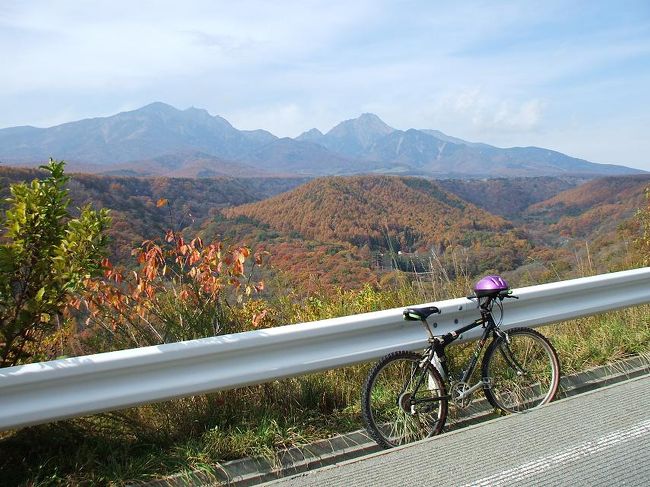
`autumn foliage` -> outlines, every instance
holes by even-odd
[[[638,210],[636,217],[639,227],[639,235],[635,242],[636,247],[641,255],[641,258],[643,265],[650,265],[650,186],[646,188],[645,193],[646,200],[645,205]]]
[[[526,212],[526,216],[531,220],[543,221],[548,225],[545,229],[546,233],[568,237],[587,239],[592,239],[598,235],[614,230],[625,220],[631,217],[636,209],[643,206],[645,189],[650,182],[650,176],[643,174],[642,175],[624,176],[595,179],[570,190],[561,193],[547,200],[530,206]]]
[[[103,279],[89,279],[86,283],[86,292],[70,304],[78,315],[86,315],[86,339],[107,341],[118,347],[136,347],[191,339],[225,333],[240,331],[241,325],[236,318],[234,307],[252,295],[263,290],[263,283],[253,281],[255,268],[262,263],[262,255],[252,255],[248,247],[224,248],[220,242],[205,243],[198,237],[188,241],[178,232],[168,231],[163,242],[145,241],[134,253],[138,265],[136,270],[129,271],[112,265],[107,259],[103,261],[104,273]]]
[[[132,249],[145,240],[164,233],[169,228],[185,229],[194,223],[208,218],[221,208],[239,205],[265,198],[294,187],[304,181],[304,178],[225,178],[203,179],[168,178],[162,177],[148,178],[75,174],[67,183],[72,205],[82,207],[91,203],[97,208],[111,208],[112,223],[107,232],[110,237],[108,251],[113,262],[129,263]],[[6,167],[0,164],[0,207],[4,206],[1,200],[8,196],[10,184],[48,177],[45,172],[34,169]],[[161,198],[167,200],[167,204],[163,206],[156,205]]]
[[[518,230],[507,220],[489,213],[443,190],[436,182],[420,178],[377,176],[349,177],[333,177],[317,179],[296,189],[259,202],[222,210],[231,219],[244,217],[268,226],[273,230],[286,235],[293,235],[298,239],[351,245],[359,249],[365,248],[382,253],[389,252],[407,254],[443,255],[455,248],[470,249],[473,259],[472,272],[514,268],[522,263],[529,244],[524,233]]]

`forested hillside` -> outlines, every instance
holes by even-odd
[[[358,288],[367,283],[374,284],[378,282],[382,274],[380,265],[367,246],[358,247],[348,242],[338,241],[321,241],[302,237],[296,232],[281,232],[262,222],[243,216],[227,217],[219,213],[192,227],[192,234],[195,230],[207,241],[216,239],[224,242],[228,245],[248,245],[258,252],[267,252],[263,269],[264,278],[272,277],[275,284],[284,294],[289,289],[296,289],[304,295],[317,291],[330,290],[333,286],[345,289]]]
[[[521,263],[528,245],[525,234],[501,217],[493,215],[445,191],[434,181],[416,178],[377,176],[326,178],[314,180],[294,190],[260,202],[223,210],[227,217],[243,216],[265,224],[275,231],[313,240],[328,242],[345,242],[372,250],[407,254],[418,253],[442,255],[452,248],[462,247],[471,250],[473,260],[478,269],[514,268]]]
[[[593,180],[575,188],[561,193],[549,199],[530,206],[524,214],[527,228],[537,234],[543,234],[544,239],[550,243],[558,239],[580,239],[596,243],[598,239],[615,239],[618,229],[625,224],[644,203],[646,189],[650,184],[650,176],[641,175],[637,176],[623,176]]]
[[[553,225],[553,229],[565,235],[577,237],[584,237],[596,230],[610,229],[630,216],[643,202],[645,189],[650,183],[650,175],[636,175],[634,176],[621,176],[595,179],[570,190],[562,192],[550,198],[532,205],[526,212],[527,216]]]
[[[147,239],[158,238],[169,228],[181,229],[201,221],[221,208],[257,201],[287,190],[303,183],[306,179],[294,178],[259,178],[173,179],[161,177],[155,178],[113,177],[82,174],[74,174],[68,183],[74,206],[81,206],[91,202],[96,208],[111,208],[112,224],[110,231],[111,241],[110,247],[113,258],[123,262],[130,258],[132,248]],[[9,184],[43,177],[45,173],[35,169],[28,169],[0,167],[0,196],[4,207],[4,199],[9,196]],[[166,200],[164,206],[157,206],[161,199]]]

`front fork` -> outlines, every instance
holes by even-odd
[[[500,330],[495,331],[497,336],[495,339],[501,340],[503,342],[499,344],[499,350],[504,358],[504,359],[509,366],[513,368],[518,376],[526,375],[526,370],[517,360],[512,353],[510,346],[511,341],[508,333]]]

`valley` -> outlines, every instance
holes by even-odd
[[[398,269],[415,277],[436,271],[453,278],[459,273],[471,276],[500,272],[522,284],[575,276],[590,265],[592,272],[614,270],[624,265],[635,230],[632,218],[645,199],[644,190],[650,183],[650,175],[616,176],[592,179],[581,177],[544,177],[459,180],[393,176],[357,176],[312,178],[237,177],[195,178],[136,177],[72,174],[69,186],[74,206],[88,204],[111,209],[110,250],[112,262],[128,266],[133,265],[131,250],[147,239],[161,239],[167,229],[181,230],[188,236],[198,235],[207,241],[215,239],[230,245],[246,245],[267,255],[263,278],[277,288],[289,285],[304,294],[337,288],[350,289],[390,282]],[[7,198],[9,184],[39,176],[38,170],[0,167],[0,197]]]

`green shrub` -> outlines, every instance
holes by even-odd
[[[23,183],[11,185],[10,208],[3,223],[5,230],[0,247],[0,366],[10,366],[42,358],[48,335],[62,323],[62,312],[69,298],[82,287],[85,280],[101,272],[101,262],[106,246],[106,237],[104,232],[110,221],[107,210],[94,211],[88,206],[81,209],[78,218],[71,218],[68,208],[70,201],[65,185],[69,178],[64,175],[64,163],[50,159],[49,164],[41,167],[50,174],[44,180],[34,180],[29,184]]]

